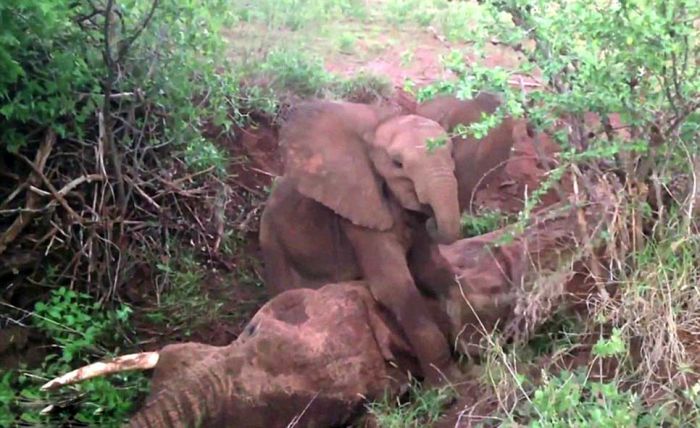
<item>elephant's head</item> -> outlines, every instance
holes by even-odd
[[[378,230],[389,230],[395,222],[388,203],[390,197],[394,197],[404,209],[430,214],[436,226],[436,237],[439,242],[448,243],[459,238],[459,210],[452,147],[445,130],[434,120],[414,115],[401,115],[373,106],[351,103],[315,102],[298,107],[280,133],[285,156],[285,174],[295,181],[297,189],[303,194],[325,205],[354,224]],[[442,140],[443,144],[429,149],[431,141]]]

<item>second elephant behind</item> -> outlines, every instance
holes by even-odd
[[[527,128],[527,134],[531,133],[525,122],[507,116],[482,138],[456,135],[452,137],[452,142],[458,188],[460,210],[470,212],[475,209],[474,200],[477,191],[485,187],[504,168],[513,148],[517,134],[523,127]],[[454,133],[459,124],[466,126],[480,121],[484,115],[495,114],[502,102],[497,94],[486,92],[480,92],[472,99],[463,100],[451,95],[443,95],[419,104],[416,109],[416,114],[437,121],[449,132]]]

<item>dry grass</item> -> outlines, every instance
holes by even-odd
[[[639,224],[646,203],[645,194],[621,183],[612,175],[593,175],[579,181],[596,184],[591,187],[579,185],[569,204],[556,205],[539,214],[515,239],[524,243],[528,267],[519,288],[515,310],[502,333],[484,332],[485,356],[481,380],[483,392],[478,400],[468,404],[461,412],[462,420],[483,421],[504,426],[540,419],[540,426],[569,426],[578,424],[613,423],[617,426],[685,426],[699,423],[700,401],[700,353],[700,236],[688,233],[688,211],[677,210],[666,217],[662,235],[648,236],[641,233],[652,229],[653,223]],[[572,394],[576,396],[570,404],[583,409],[572,413],[557,406]],[[584,282],[575,282],[578,275]]]

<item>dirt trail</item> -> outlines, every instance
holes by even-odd
[[[437,81],[455,79],[456,75],[444,66],[442,58],[454,51],[460,51],[468,62],[480,63],[490,67],[514,68],[521,56],[511,49],[493,44],[487,44],[483,59],[470,51],[468,44],[448,41],[431,27],[411,32],[385,35],[376,40],[370,41],[359,41],[356,46],[354,55],[337,54],[328,56],[325,61],[326,70],[347,77],[364,73],[378,75],[388,78],[394,87],[403,87],[406,80],[412,81],[416,86],[421,87]],[[383,47],[379,50],[375,49],[376,44]],[[377,51],[373,54],[367,54],[373,50]]]

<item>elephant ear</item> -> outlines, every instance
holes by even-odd
[[[393,225],[393,218],[382,190],[383,181],[375,171],[368,155],[368,145],[362,136],[370,135],[382,117],[369,105],[329,102],[311,102],[299,106],[291,113],[287,122],[280,131],[280,140],[285,166],[285,175],[290,178],[300,193],[322,204],[356,225],[382,231],[390,229]]]

